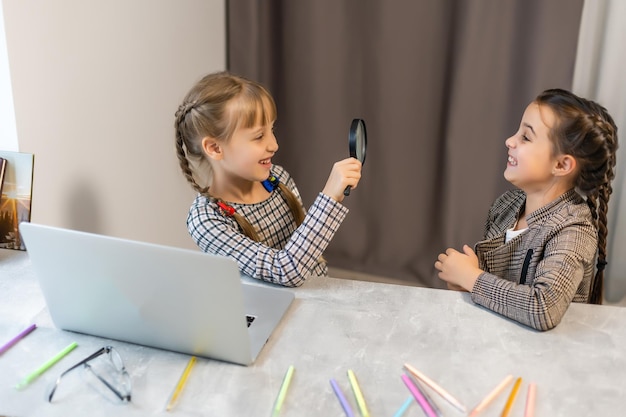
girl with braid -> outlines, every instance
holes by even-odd
[[[505,141],[509,156],[503,177],[519,189],[505,193],[496,200],[489,211],[483,240],[476,244],[474,250],[465,244],[461,252],[451,248],[440,254],[435,264],[439,277],[448,283],[449,288],[469,291],[474,302],[516,321],[541,331],[549,330],[559,323],[571,302],[602,304],[603,272],[606,265],[607,211],[616,160],[617,141],[617,127],[604,107],[559,88],[543,92],[525,109],[518,132]]]
[[[301,198],[293,179],[281,166],[272,164],[272,158],[279,147],[273,131],[277,116],[275,102],[267,90],[256,82],[225,72],[206,75],[188,93],[176,113],[175,125],[177,154],[183,174],[198,194],[190,208],[187,220],[188,232],[203,252],[230,257],[237,262],[241,273],[257,279],[285,286],[301,286],[308,276],[326,275],[327,268],[322,255],[349,210],[341,204],[346,186],[357,187],[361,174],[361,164],[356,158],[348,158],[334,164],[325,186],[306,213]]]

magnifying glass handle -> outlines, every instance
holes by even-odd
[[[344,191],[344,196],[348,196],[350,195],[351,187],[352,186],[347,186]]]

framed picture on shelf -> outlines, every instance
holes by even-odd
[[[0,197],[1,199],[4,180],[4,176],[6,171],[6,167],[7,161],[6,159],[0,157]]]
[[[26,250],[18,230],[19,222],[30,221],[31,217],[34,154],[5,151],[0,150],[0,249]]]

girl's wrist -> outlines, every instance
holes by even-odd
[[[464,287],[469,291],[471,292],[473,289],[477,281],[480,276],[484,271],[479,269],[476,269],[473,273],[473,274],[469,276],[466,280]]]

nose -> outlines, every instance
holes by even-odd
[[[510,149],[511,148],[515,147],[514,146],[515,141],[514,140],[514,136],[512,136],[505,140],[505,146]]]
[[[272,131],[268,142],[268,150],[272,151],[270,152],[275,152],[277,151],[279,147],[276,136],[275,135]]]

